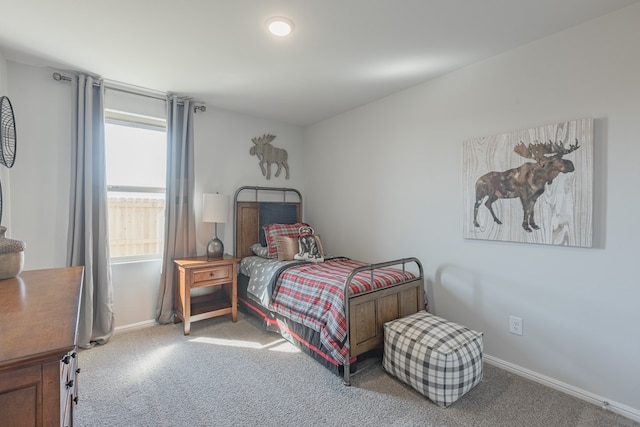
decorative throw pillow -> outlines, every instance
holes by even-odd
[[[268,251],[267,247],[263,247],[260,243],[255,243],[257,244],[253,244],[250,248],[253,253],[257,256],[264,258],[268,258]]]
[[[268,252],[268,258],[277,258],[277,249],[275,239],[276,236],[285,236],[297,238],[298,237],[300,228],[304,226],[308,226],[308,224],[302,223],[297,223],[293,224],[270,224],[263,227],[265,234]]]
[[[286,261],[293,260],[295,255],[298,253],[298,238],[278,235],[275,238],[277,249],[277,257],[278,261]]]
[[[302,226],[299,231],[298,244],[298,253],[294,255],[294,259],[316,262],[324,262],[324,253],[319,236],[315,235],[313,229],[307,226]]]

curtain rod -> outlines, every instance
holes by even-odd
[[[159,95],[152,95],[154,94],[140,92],[110,85],[105,81],[105,88],[121,92],[150,98],[159,100],[166,101],[166,97]],[[71,77],[62,74],[58,72],[54,72],[52,75],[53,79],[57,81],[72,81]],[[194,113],[206,111],[206,105],[194,105]],[[100,85],[94,82],[94,86],[98,86]],[[182,101],[177,104],[183,105]]]

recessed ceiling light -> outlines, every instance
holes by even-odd
[[[267,20],[267,27],[269,31],[273,34],[277,36],[286,36],[290,34],[293,30],[294,26],[293,22],[289,19],[284,17],[273,17]]]

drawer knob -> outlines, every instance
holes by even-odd
[[[78,396],[75,396],[73,399],[74,402],[77,406],[78,402]]]
[[[214,272],[210,272],[210,278],[214,278],[215,277],[215,273]]]
[[[63,363],[65,364],[69,364],[70,358],[69,354],[68,356],[67,354],[62,360]]]
[[[71,380],[67,383],[66,382],[66,387],[69,388],[73,387],[74,381],[73,379]]]
[[[81,371],[81,369],[79,368],[76,369],[76,374],[79,374]]]

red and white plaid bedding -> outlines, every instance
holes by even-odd
[[[295,264],[281,273],[275,284],[270,309],[288,318],[320,332],[323,345],[332,352],[331,356],[342,365],[349,353],[349,344],[346,340],[346,322],[344,304],[344,284],[352,270],[369,264],[344,258],[334,258],[321,263],[313,263]],[[396,268],[387,267],[374,270],[373,283],[371,283],[371,271],[366,271],[356,274],[350,284],[349,294],[352,295],[401,282],[416,277],[413,273]]]

